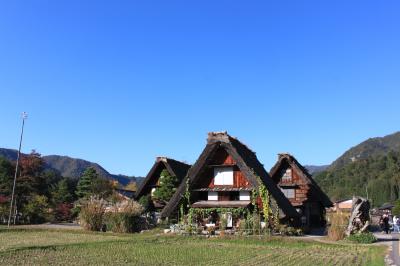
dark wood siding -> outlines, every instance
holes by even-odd
[[[211,161],[210,166],[207,170],[204,171],[203,176],[200,183],[195,186],[198,188],[212,188],[216,187],[214,184],[214,167],[225,166],[227,167],[230,166],[233,168],[233,186],[222,186],[218,185],[217,187],[224,187],[243,188],[250,187],[250,184],[244,175],[236,165],[236,163],[231,156],[227,154],[225,150],[221,149],[216,153]]]
[[[295,197],[293,198],[289,198],[289,201],[295,206],[303,205],[305,201],[309,200],[308,199],[310,187],[308,185],[298,172],[293,169],[291,169],[292,175],[292,179],[289,181],[284,181],[282,180],[282,176],[285,171],[289,166],[285,167],[283,167],[278,178],[274,178],[274,180],[279,180],[279,181],[278,185],[281,187],[290,189],[290,188],[294,189]]]

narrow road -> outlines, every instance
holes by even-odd
[[[373,234],[377,237],[379,243],[388,245],[390,247],[390,251],[389,255],[385,260],[387,265],[389,265],[400,266],[400,246],[399,242],[400,234],[398,233],[394,233],[386,235],[387,234],[378,233]]]

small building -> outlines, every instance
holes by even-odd
[[[378,209],[381,213],[385,213],[391,215],[392,215],[392,209],[394,208],[394,204],[390,203],[385,203],[380,207]]]
[[[332,210],[334,211],[351,212],[353,205],[353,199],[343,199],[334,202],[334,205]]]
[[[175,220],[179,214],[179,207],[186,191],[190,193],[190,208],[200,210],[204,213],[208,213],[213,210],[231,210],[227,215],[227,227],[230,228],[237,226],[237,222],[242,217],[232,217],[232,213],[232,209],[249,210],[252,206],[252,192],[259,189],[260,183],[265,185],[271,197],[279,207],[281,220],[294,223],[299,221],[299,215],[286,197],[273,181],[267,172],[257,158],[255,153],[237,139],[229,135],[225,132],[212,132],[208,134],[207,144],[203,151],[196,162],[192,167],[176,192],[164,209],[161,214],[161,218],[169,218]],[[211,213],[209,217],[205,217],[200,223],[206,226],[217,224],[221,217],[215,213]],[[257,202],[261,201],[258,197]]]
[[[116,188],[115,191],[118,196],[122,199],[126,200],[133,199],[135,194],[135,191],[134,191],[120,188]]]
[[[171,176],[177,177],[178,181],[178,187],[186,175],[188,170],[191,166],[185,163],[166,157],[157,157],[155,162],[153,166],[150,170],[146,177],[139,186],[135,195],[135,199],[138,200],[143,196],[150,195],[152,196],[157,187],[159,187],[160,181],[161,172],[166,169]],[[161,210],[165,206],[166,202],[161,202],[154,200],[154,205],[156,209]]]
[[[271,177],[290,202],[302,216],[302,224],[311,227],[317,227],[325,225],[325,209],[334,206],[328,196],[324,193],[305,168],[291,155],[287,153],[278,154],[278,161],[272,168],[270,172]]]

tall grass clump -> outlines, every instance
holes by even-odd
[[[82,204],[81,209],[79,216],[81,225],[84,229],[92,231],[99,231],[103,229],[103,219],[105,214],[106,206],[106,201],[97,197],[92,196]]]
[[[345,233],[349,218],[349,216],[347,213],[339,212],[333,212],[328,215],[328,219],[330,224],[328,230],[328,238],[333,241],[336,241],[341,240],[345,238]]]
[[[125,200],[117,203],[111,207],[111,211],[106,214],[106,219],[107,229],[117,233],[128,233],[137,232],[141,230],[142,224],[145,224],[144,218],[141,217],[142,212],[143,214],[144,209],[141,204],[135,201],[131,200]]]

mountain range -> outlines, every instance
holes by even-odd
[[[369,198],[373,206],[378,207],[385,203],[400,200],[400,131],[386,136],[380,137],[370,138],[351,148],[345,152],[323,171],[314,173],[314,178],[325,192],[334,200],[350,198],[355,195],[361,196]]]
[[[326,182],[330,179],[336,179],[329,181],[332,186],[342,181],[348,177],[343,176],[343,169],[350,165],[363,163],[365,160],[385,156],[391,151],[396,152],[400,152],[400,131],[386,136],[380,137],[370,138],[351,148],[345,152],[331,164],[318,166],[314,165],[307,165],[305,166],[312,175],[315,175],[317,180]],[[100,176],[112,180],[117,180],[121,185],[126,185],[131,181],[140,182],[144,177],[130,177],[123,175],[119,175],[111,174],[100,165],[96,163],[80,159],[73,158],[66,156],[53,155],[43,156],[46,169],[51,169],[63,176],[75,179],[79,178],[88,167],[94,167]],[[0,148],[0,155],[10,160],[15,161],[17,157],[17,150]],[[332,195],[329,187],[325,187],[328,193]],[[357,172],[352,174],[357,176]],[[386,160],[385,158],[380,160]]]
[[[326,170],[329,166],[330,165],[318,165],[320,166],[314,165],[304,165],[304,166],[308,171],[311,175],[313,175]]]
[[[95,168],[99,176],[103,177],[107,179],[114,180],[118,181],[120,184],[125,185],[132,181],[136,182],[140,182],[143,178],[139,177],[130,177],[123,175],[119,175],[111,174],[101,166],[99,164],[88,161],[81,159],[72,158],[67,156],[51,155],[42,157],[45,163],[45,169],[50,169],[55,171],[64,177],[68,177],[74,179],[78,179],[83,173],[87,168],[91,167]],[[4,157],[9,160],[16,161],[17,157],[17,150],[10,149],[0,148],[0,156]]]
[[[400,151],[400,131],[392,134],[382,137],[371,138],[351,148],[347,151],[330,165],[328,169],[333,169],[342,167],[349,163],[372,157],[380,156],[385,155],[390,151]]]

